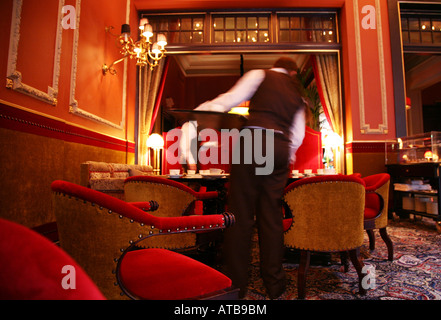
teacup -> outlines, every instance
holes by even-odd
[[[323,174],[324,173],[324,169],[317,169],[317,174]]]
[[[307,175],[312,174],[312,169],[305,169],[304,171],[304,175],[305,174]]]
[[[224,172],[224,170],[216,168],[210,168],[209,170],[210,174],[215,175],[223,174]]]
[[[187,170],[187,174],[190,175],[195,175],[196,174],[196,170]]]
[[[210,173],[210,170],[199,170],[199,173],[202,175],[206,175]]]
[[[290,172],[294,175],[298,175],[299,174],[299,170],[293,170]]]
[[[169,172],[170,175],[175,176],[180,174],[180,170],[178,169],[170,169]]]

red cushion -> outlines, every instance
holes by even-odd
[[[390,180],[390,175],[386,173],[380,173],[361,178],[365,181],[366,185],[366,190],[369,191],[374,191],[383,186],[386,182]]]
[[[285,218],[287,219],[283,219],[283,231],[285,232],[289,230],[292,224],[292,218]]]
[[[230,279],[218,271],[208,266],[186,256],[164,249],[146,249],[128,252],[122,260],[120,272],[122,281],[126,288],[133,294],[142,299],[153,300],[176,300],[193,298],[231,287],[232,284]]]
[[[375,210],[371,208],[365,207],[364,215],[364,219],[370,219],[374,218],[379,214],[378,210]]]
[[[0,300],[64,300],[68,299],[79,300],[83,299],[92,300],[100,300],[105,298],[95,285],[85,273],[68,254],[44,237],[25,227],[16,223],[0,219],[0,259],[1,263],[0,280]],[[63,279],[75,279],[75,288],[63,288],[62,283]],[[63,266],[73,266],[73,269],[63,271]],[[72,281],[66,283],[72,285]]]

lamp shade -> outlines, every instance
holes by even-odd
[[[151,135],[150,135],[148,139],[147,140],[147,147],[154,148],[163,148],[164,146],[164,141],[161,135],[155,133]]]
[[[130,29],[130,25],[128,24],[122,24],[121,29],[121,34],[130,34],[131,30]]]

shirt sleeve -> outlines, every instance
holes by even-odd
[[[181,135],[179,143],[180,155],[180,164],[196,164],[195,158],[196,158],[195,150],[193,150],[192,145],[196,142],[197,134],[196,124],[195,121],[190,121],[184,123],[181,128],[182,135]]]
[[[306,123],[305,116],[305,109],[303,108],[296,113],[293,119],[290,129],[290,159],[291,163],[294,163],[296,158],[296,153],[298,149],[301,145],[305,136]]]

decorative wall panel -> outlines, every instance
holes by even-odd
[[[22,19],[23,0],[13,0],[13,7],[7,69],[7,77],[6,86],[11,89],[31,96],[53,105],[57,105],[58,84],[60,69],[60,61],[62,38],[61,15],[61,9],[64,4],[64,0],[52,1],[45,4],[45,6],[35,6],[42,12],[33,12],[37,20],[27,19]],[[58,8],[58,15],[53,16],[54,23],[44,22],[44,27],[49,29],[55,24],[56,26],[54,51],[52,46],[46,47],[45,42],[36,44],[29,50],[24,50],[28,44],[20,41],[22,29],[33,31],[32,37],[37,43],[41,37],[47,37],[37,31],[39,26],[33,21],[38,21],[38,16],[42,20],[45,20],[45,15],[55,4]],[[53,69],[52,82],[48,87],[46,92],[32,85],[24,83],[24,78],[29,74],[29,78],[35,78],[34,72],[37,70],[39,62],[37,57],[48,54],[53,54],[53,65],[44,65],[43,67],[47,70]],[[27,61],[32,70],[18,70],[18,63],[19,59]],[[26,39],[30,39],[28,31]],[[50,35],[52,30],[46,30]],[[30,6],[35,2],[31,0]],[[39,77],[45,77],[41,73]]]
[[[100,69],[103,63],[111,64],[109,61],[99,61],[100,49],[108,47],[102,45],[110,35],[105,32],[105,25],[97,29],[88,25],[87,28],[82,28],[81,21],[82,12],[81,7],[82,5],[81,0],[76,0],[76,27],[74,31],[71,77],[70,98],[69,108],[72,113],[106,125],[115,128],[123,130],[125,122],[126,111],[127,69],[127,59],[122,63],[123,67],[122,73],[116,76],[108,75],[104,76]],[[115,18],[115,23],[120,20],[127,24],[130,10],[130,0],[126,1],[126,13],[119,19]],[[88,66],[80,66],[79,55],[79,47],[83,50],[81,54],[88,54],[88,59],[83,58],[82,62],[86,61],[88,65],[92,65],[94,67],[87,70]],[[120,115],[119,120],[109,120],[107,115],[102,114],[107,111],[112,110],[112,117],[116,112]],[[96,31],[101,38],[95,38],[93,44],[85,34]],[[82,100],[80,99],[78,89],[80,83],[82,86]],[[117,102],[109,96],[116,93],[119,94]],[[87,91],[95,92],[97,97],[91,98]],[[113,51],[118,53],[116,46],[107,46],[113,49]],[[86,12],[90,16],[92,11],[90,6]],[[93,6],[99,7],[99,2],[93,2]],[[101,0],[101,8],[107,8],[102,1]],[[81,35],[83,35],[83,42],[81,42]],[[91,1],[87,5],[92,6]],[[110,42],[114,43],[114,39],[112,39]]]

